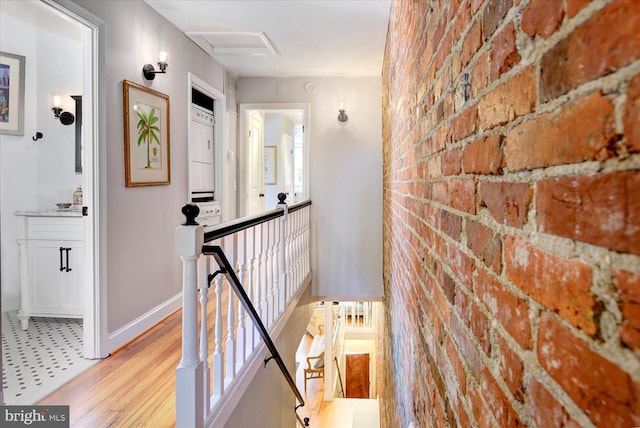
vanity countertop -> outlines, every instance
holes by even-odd
[[[82,217],[82,210],[69,209],[63,210],[49,209],[51,210],[42,210],[20,211],[16,211],[14,214],[17,216],[42,217]]]

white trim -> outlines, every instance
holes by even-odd
[[[134,320],[109,335],[109,350],[115,350],[125,345],[150,328],[154,326],[182,306],[182,291],[156,307]]]
[[[83,139],[92,143],[85,145],[83,156],[83,183],[85,204],[89,209],[85,232],[85,244],[87,264],[85,282],[92,287],[86,287],[83,336],[85,358],[105,358],[109,351],[107,341],[107,307],[106,278],[106,221],[100,221],[106,218],[106,126],[106,95],[104,74],[106,49],[105,22],[70,0],[40,0],[45,4],[72,20],[84,26],[83,33],[83,52],[86,70],[83,76],[83,110],[86,126],[83,126]]]
[[[263,342],[259,347],[254,350],[242,367],[238,369],[238,373],[228,388],[225,384],[224,394],[217,401],[205,422],[204,426],[210,428],[223,428],[235,410],[243,396],[251,385],[260,368],[264,368],[264,362],[267,351],[266,347]],[[300,302],[304,294],[310,291],[311,277],[311,271],[305,279],[295,295],[293,297],[286,310],[271,330],[270,334],[274,342],[277,340]]]

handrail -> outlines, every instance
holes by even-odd
[[[210,230],[205,232],[204,237],[204,242],[209,242],[230,235],[234,233],[279,217],[284,216],[284,211],[281,207],[252,216],[244,217],[217,225]],[[306,200],[295,204],[288,206],[288,212],[294,212],[307,206],[311,205],[311,200]],[[286,194],[280,193],[278,196],[281,204],[285,203]],[[285,198],[280,198],[282,194]]]
[[[261,319],[246,293],[234,270],[221,247],[217,246],[204,245],[201,252],[206,255],[212,255],[221,269],[217,273],[223,273],[226,277],[230,286],[232,287],[246,311],[249,315],[257,329],[271,355],[265,362],[265,367],[270,359],[275,359],[277,364],[293,392],[300,404],[295,407],[296,415],[299,419],[297,412],[298,408],[305,405],[305,402],[293,379],[265,327]]]

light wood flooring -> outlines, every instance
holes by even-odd
[[[178,310],[125,346],[38,402],[37,405],[70,405],[70,426],[75,428],[136,427],[149,427],[158,428],[175,426],[175,370],[180,360],[181,346],[181,323],[182,311]],[[302,417],[308,416],[312,419],[312,427],[320,427],[317,415],[320,409],[324,392],[324,385],[322,381],[315,380],[308,383],[307,405],[298,411]],[[215,316],[215,305],[211,295],[207,311],[211,329]],[[311,347],[311,339],[305,335],[309,342],[308,347]],[[214,345],[210,343],[210,357]],[[222,315],[226,320],[226,309]],[[299,384],[302,392],[303,384]]]

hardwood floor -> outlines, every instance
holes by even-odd
[[[70,427],[100,428],[109,427],[175,427],[175,371],[180,360],[181,348],[181,323],[182,311],[178,310],[130,343],[35,404],[42,405],[70,405]],[[207,317],[210,330],[215,319],[215,300],[210,291]],[[212,359],[214,343],[209,342],[209,354]],[[227,301],[226,295],[228,287],[224,287],[223,301]],[[222,310],[222,315],[226,320],[226,310]],[[222,336],[226,336],[226,328]]]

